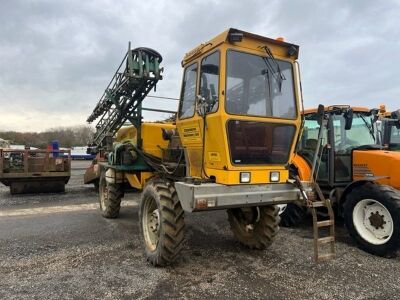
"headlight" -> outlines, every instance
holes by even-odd
[[[240,172],[240,182],[243,183],[250,183],[251,177],[251,176],[250,172]]]
[[[272,171],[274,172],[270,172],[270,181],[273,182],[279,182],[280,178],[280,173],[276,171]]]

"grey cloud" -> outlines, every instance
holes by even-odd
[[[400,16],[400,8],[396,1],[257,1],[127,1],[0,1],[0,100],[2,115],[18,107],[28,111],[37,111],[55,114],[88,115],[101,95],[126,50],[128,40],[132,41],[133,46],[146,46],[155,48],[164,55],[165,79],[159,83],[157,95],[178,97],[181,78],[180,62],[185,52],[229,27],[235,27],[272,37],[283,36],[289,41],[299,44],[305,104],[309,107],[323,101],[327,103],[339,103],[348,102],[359,105],[375,106],[384,101],[393,109],[398,108],[400,91],[396,74],[399,67],[396,56],[400,38],[397,23]],[[162,100],[148,99],[146,105],[172,109],[174,105]],[[44,119],[31,123],[38,128],[45,128]],[[76,124],[84,122],[84,117],[78,117]],[[154,114],[147,114],[151,118],[155,118]]]

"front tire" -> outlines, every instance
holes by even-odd
[[[121,204],[121,200],[123,196],[123,188],[121,184],[113,184],[106,181],[105,172],[103,172],[100,177],[99,184],[99,198],[100,210],[103,217],[108,218],[117,218],[119,214]]]
[[[280,214],[279,214],[281,219],[280,224],[284,227],[292,227],[298,225],[305,218],[306,214],[307,211],[305,207],[299,204],[295,203],[289,203],[284,205],[287,205],[285,206],[281,205],[280,210]]]
[[[367,184],[354,188],[346,198],[344,205],[344,215],[345,223],[350,235],[356,242],[359,247],[365,251],[378,256],[391,257],[395,255],[400,246],[400,192],[391,187],[372,183]]]
[[[260,250],[268,248],[274,241],[276,235],[279,230],[279,224],[280,218],[278,214],[279,210],[277,206],[261,206],[263,207],[239,208],[229,209],[227,210],[229,222],[233,233],[240,243],[251,249],[260,249]]]
[[[180,253],[183,247],[184,237],[184,212],[179,201],[176,191],[171,183],[162,179],[156,179],[149,182],[143,190],[140,204],[139,217],[141,230],[145,245],[145,252],[147,260],[154,266],[165,266],[174,262]]]

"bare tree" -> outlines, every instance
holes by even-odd
[[[59,141],[61,147],[86,146],[90,141],[94,133],[93,127],[86,125],[81,126],[63,127],[52,128],[43,132],[38,133],[34,132],[24,132],[6,131],[0,132],[0,137],[6,140],[10,140],[12,144],[20,144],[33,147],[42,148],[46,148],[52,141],[57,140]]]

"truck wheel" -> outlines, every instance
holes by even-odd
[[[227,210],[229,222],[233,233],[240,243],[252,249],[265,249],[272,244],[279,229],[279,225],[280,218],[278,214],[279,210],[277,206],[261,206],[263,207],[240,208],[229,209]]]
[[[100,210],[103,217],[108,218],[117,218],[119,214],[121,202],[123,195],[123,189],[121,184],[116,184],[108,183],[105,177],[105,173],[102,173],[100,177],[99,186],[99,198]]]
[[[175,190],[171,183],[165,180],[157,179],[149,182],[143,190],[140,205],[139,215],[140,225],[145,245],[145,252],[147,260],[154,266],[165,266],[171,264],[175,260],[182,250],[184,239],[184,213]]]
[[[306,208],[296,203],[289,203],[287,204],[283,204],[279,206],[280,210],[279,211],[279,215],[281,220],[280,223],[283,227],[290,227],[298,225],[305,217],[306,215]]]
[[[349,233],[361,249],[372,254],[389,257],[394,256],[396,252],[400,247],[400,192],[391,187],[377,184],[368,183],[364,185],[354,188],[346,198],[344,205],[344,215],[345,223]]]

